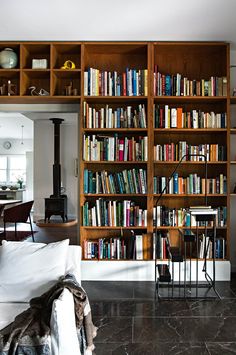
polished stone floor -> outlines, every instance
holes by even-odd
[[[186,355],[190,354],[199,355],[203,354],[220,355],[236,354],[236,275],[232,275],[232,282],[217,282],[217,288],[222,300],[209,298],[215,294],[211,292],[206,293],[206,289],[200,289],[199,295],[210,297],[206,300],[200,299],[196,300],[189,297],[188,300],[155,300],[155,286],[153,282],[102,282],[84,281],[83,286],[87,291],[91,305],[94,323],[99,328],[95,343],[94,355],[171,355]],[[40,228],[33,226],[36,231],[35,238],[37,242],[51,242],[70,237],[70,244],[76,244],[77,230],[76,226],[68,228]],[[164,296],[168,295],[166,289],[160,289]]]
[[[154,283],[150,282],[102,282],[84,281],[83,285],[86,290],[90,300],[94,323],[99,328],[95,343],[96,348],[93,354],[100,355],[127,355],[166,354],[173,355],[192,354],[197,355],[204,354],[219,355],[236,354],[236,278],[233,274],[231,282],[217,282],[217,289],[222,299],[210,298],[211,294],[207,294],[209,299],[166,300],[156,301],[154,295]],[[167,295],[167,289],[161,289],[162,295]],[[201,289],[202,294],[207,290]]]

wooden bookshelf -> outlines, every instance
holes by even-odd
[[[230,168],[235,162],[230,160],[230,135],[236,132],[236,128],[230,128],[230,104],[236,104],[236,98],[231,96],[229,90],[229,44],[222,42],[21,42],[0,42],[0,51],[6,47],[13,48],[18,55],[18,66],[13,69],[0,69],[0,86],[9,80],[16,85],[16,95],[12,96],[4,95],[0,96],[0,103],[80,103],[79,156],[80,175],[79,180],[79,207],[80,241],[83,248],[86,240],[97,240],[101,238],[117,238],[121,236],[126,242],[131,238],[131,229],[136,234],[144,234],[143,260],[153,260],[153,234],[155,230],[153,219],[153,211],[158,195],[153,193],[153,179],[156,175],[169,177],[179,160],[169,161],[165,159],[157,161],[154,157],[154,146],[173,143],[177,145],[181,141],[186,141],[188,145],[196,146],[209,144],[225,146],[226,159],[210,160],[207,165],[209,177],[213,178],[221,174],[227,177],[227,192],[220,194],[208,194],[208,203],[214,207],[227,206],[227,220],[226,225],[218,227],[219,235],[225,239],[227,247],[227,260],[230,256],[229,224],[230,218]],[[83,206],[87,201],[92,207],[99,198],[112,202],[130,200],[146,212],[146,225],[138,226],[99,226],[83,225]],[[85,136],[96,137],[116,137],[120,142],[127,137],[136,141],[147,136],[148,159],[116,160],[83,160],[83,142]],[[146,174],[146,190],[145,194],[135,193],[84,193],[84,172],[87,168],[95,174],[105,170],[108,174],[120,174],[123,170],[144,169]],[[154,106],[162,108],[168,106],[170,110],[180,108],[185,113],[194,111],[206,113],[226,114],[227,121],[225,126],[210,125],[196,128],[190,127],[157,127]],[[146,126],[106,127],[85,125],[84,110],[85,103],[96,113],[107,107],[114,113],[129,106],[138,113],[140,105],[145,109]],[[219,89],[216,95],[172,95],[157,94],[156,81],[156,72],[166,75],[186,77],[190,81],[189,86],[202,85],[203,79],[209,85],[220,87],[224,84],[224,91]],[[164,194],[160,203],[168,207],[178,209],[205,203],[205,194],[177,194]],[[192,173],[204,178],[205,165],[204,161],[183,161],[178,170],[179,176],[185,177]],[[131,75],[133,84],[140,80],[140,85],[133,90],[132,96],[128,96],[128,90],[124,96],[123,82],[125,75]],[[179,238],[177,226],[161,226],[157,229],[169,231],[171,243],[177,246]],[[102,80],[110,75],[112,94],[104,95],[105,87],[99,92]],[[43,69],[32,69],[32,59],[47,59],[47,67]],[[32,96],[29,87],[44,88],[50,94],[46,96]],[[94,82],[89,84],[99,89],[95,94],[85,89],[88,84],[87,79],[93,75]],[[76,64],[74,69],[62,69],[64,63],[69,60]],[[97,74],[92,73],[91,68],[97,70]]]
[[[8,96],[7,91],[4,95],[0,95],[0,99],[2,103],[36,103],[73,102],[80,99],[81,79],[81,42],[23,42],[0,42],[0,50],[10,46],[18,55],[18,63],[16,68],[12,69],[0,69],[0,87],[10,79],[12,84],[16,85],[16,95]],[[34,69],[32,63],[33,59],[45,59],[47,63],[46,67],[42,69]],[[35,86],[37,90],[43,89],[47,91],[49,95],[36,96],[38,95],[31,95],[31,86]],[[64,64],[67,60],[73,61],[75,65],[75,69],[61,69]],[[66,91],[66,87],[72,85],[72,92]]]

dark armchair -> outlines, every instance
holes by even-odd
[[[7,223],[14,223],[15,225],[15,240],[17,240],[17,223],[28,223],[30,224],[32,239],[34,242],[34,233],[33,231],[31,218],[30,214],[34,201],[29,201],[27,202],[18,204],[18,205],[8,208],[4,210],[3,220],[4,228],[4,237],[6,237],[6,229]]]

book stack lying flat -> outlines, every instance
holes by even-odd
[[[192,208],[191,206],[189,210],[192,215],[216,215],[217,213],[217,209],[214,209],[210,206],[193,206]]]

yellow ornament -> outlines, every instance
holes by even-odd
[[[65,61],[64,65],[60,68],[62,69],[75,69],[76,67],[74,62],[70,60],[67,60],[68,61]]]

